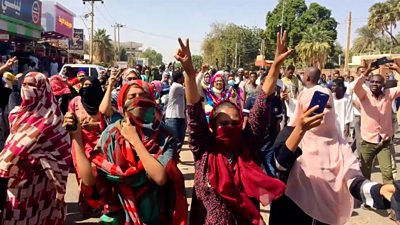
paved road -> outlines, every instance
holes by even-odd
[[[82,225],[92,225],[98,223],[98,219],[92,218],[93,219],[83,220],[81,218],[77,207],[78,193],[78,186],[74,174],[70,174],[68,182],[66,201],[68,205],[67,225],[79,224]],[[350,220],[346,225],[392,225],[395,223],[389,219],[387,211],[383,210],[378,211],[374,211],[358,208],[353,211],[353,215]],[[189,203],[191,202],[191,198],[193,183],[194,176],[193,157],[186,144],[183,149],[181,153],[181,157],[182,163],[178,165],[180,169],[184,175],[185,179],[185,184]],[[378,167],[375,167],[374,173],[372,176],[373,181],[382,182]],[[399,169],[400,157],[400,145],[396,149],[396,161]],[[262,211],[264,217],[267,222],[268,220],[268,208],[263,208]]]

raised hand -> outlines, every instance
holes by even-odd
[[[81,138],[81,123],[74,113],[70,112],[67,112],[64,117],[63,126],[66,130],[67,129],[73,139],[76,138]],[[74,130],[69,130],[68,128],[76,126],[76,129]]]
[[[122,125],[121,133],[123,137],[127,140],[133,145],[139,141],[141,141],[136,129],[137,128],[133,125],[131,123],[129,120],[125,120]]]
[[[362,75],[366,76],[367,78],[369,75],[374,69],[372,66],[373,60],[364,60],[362,61],[362,65],[365,69],[366,67],[366,70]]]
[[[206,73],[209,69],[210,68],[209,64],[206,64],[202,65],[201,71],[202,73]]]
[[[111,73],[109,79],[109,85],[112,87],[114,87],[116,83],[117,83],[119,78],[123,71],[124,70],[119,69],[117,70],[115,70],[111,71]]]
[[[293,49],[289,49],[287,43],[287,31],[283,31],[285,32],[282,35],[279,31],[277,34],[277,40],[276,47],[275,58],[274,62],[279,65],[281,65],[287,57],[291,54],[292,50]]]
[[[17,63],[17,57],[15,56],[7,60],[6,65],[7,67],[11,67],[16,61]]]
[[[318,127],[321,123],[323,119],[323,113],[312,116],[312,115],[318,108],[318,106],[314,106],[314,107],[303,112],[303,113],[298,122],[298,127],[299,125],[302,131],[307,131],[313,128]]]
[[[400,73],[400,60],[395,60],[395,62],[391,64],[389,64],[389,69],[391,70],[398,71],[396,72]]]
[[[189,40],[187,37],[186,42],[186,46],[183,42],[181,38],[178,38],[178,41],[180,45],[180,49],[178,49],[176,55],[175,54],[175,59],[179,61],[184,69],[188,75],[195,75],[195,71],[192,62],[190,48],[189,44]]]

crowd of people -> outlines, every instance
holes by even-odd
[[[400,97],[400,88],[392,77],[400,72],[400,62],[385,65],[392,71],[389,79],[375,73],[373,63],[368,61],[358,68],[356,76],[341,76],[339,71],[327,76],[313,66],[298,74],[293,64],[284,68],[284,64],[291,51],[287,46],[287,33],[277,34],[276,55],[271,68],[254,71],[241,69],[232,70],[228,67],[221,69],[205,64],[197,70],[193,67],[188,38],[185,42],[178,38],[179,48],[175,56],[181,67],[171,64],[156,71],[141,67],[121,69],[117,68],[102,72],[99,77],[87,76],[82,70],[74,75],[68,67],[60,74],[47,75],[35,70],[15,75],[8,71],[18,59],[12,57],[0,69],[2,80],[0,87],[0,203],[2,223],[7,224],[65,224],[67,208],[64,199],[69,171],[74,172],[79,185],[79,208],[83,217],[98,217],[103,224],[147,225],[203,225],[322,224],[343,225],[351,217],[355,198],[367,207],[375,209],[393,209],[395,221],[399,220],[400,191],[397,187],[393,140],[395,131],[396,99]],[[190,211],[185,190],[184,177],[178,167],[185,136],[189,135],[189,145],[194,157],[195,168],[193,192]],[[376,157],[382,173],[383,183],[369,181]],[[328,96],[326,105],[309,106],[316,92]],[[261,214],[260,205],[271,205],[269,221],[265,221]]]

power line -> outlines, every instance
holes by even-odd
[[[157,34],[145,31],[144,31],[137,29],[129,27],[126,26],[125,28],[129,30],[141,33],[147,35],[157,37],[168,39],[177,40],[178,37],[175,37],[161,34]],[[189,40],[192,42],[202,43],[201,42],[203,41],[192,39]]]

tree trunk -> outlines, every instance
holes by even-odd
[[[385,30],[390,37],[394,46],[398,46],[399,44],[398,39],[397,41],[396,37],[394,37],[392,33],[387,30]]]

